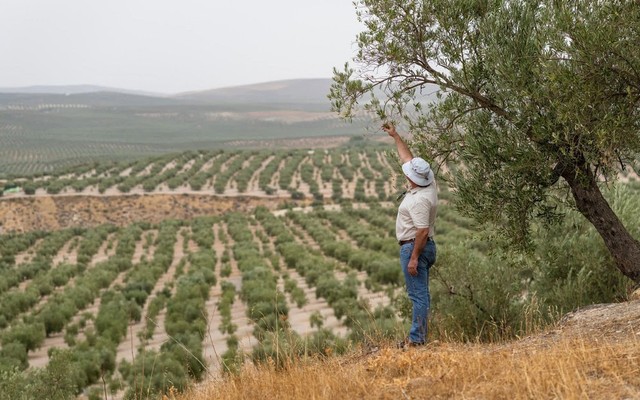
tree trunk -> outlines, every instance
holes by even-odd
[[[574,166],[574,168],[568,168],[563,171],[562,176],[569,184],[578,209],[594,226],[604,241],[607,248],[614,259],[617,267],[624,275],[633,280],[636,284],[640,284],[640,242],[632,237],[628,231],[611,208],[599,189],[594,175],[587,166],[579,167]]]

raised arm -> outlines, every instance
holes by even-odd
[[[394,125],[390,123],[385,123],[382,127],[383,130],[388,133],[388,135],[394,139],[400,159],[403,164],[411,160],[413,156],[410,150],[404,141],[401,137],[396,130]]]

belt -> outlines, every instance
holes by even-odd
[[[415,242],[415,238],[413,238],[411,239],[398,241],[398,244],[401,246],[406,244]],[[427,243],[428,242],[433,240],[432,237],[428,237],[427,239]]]

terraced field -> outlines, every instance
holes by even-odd
[[[154,391],[185,387],[188,380],[235,369],[244,358],[259,360],[273,355],[277,336],[285,334],[311,354],[344,351],[355,340],[400,326],[393,304],[402,282],[396,258],[397,246],[391,234],[394,210],[373,202],[363,207],[338,210],[292,211],[278,217],[263,207],[251,213],[231,213],[217,217],[202,217],[187,221],[167,220],[159,224],[138,223],[123,227],[108,225],[87,229],[81,228],[3,236],[1,248],[4,283],[0,289],[0,333],[3,345],[0,362],[25,368],[44,367],[59,348],[67,351],[86,373],[80,378],[86,393],[102,390],[102,376],[114,398],[150,385]]]
[[[395,185],[397,169],[392,169],[386,155],[386,148],[369,145],[362,147],[310,150],[298,150],[226,151],[222,150],[191,152],[159,156],[128,163],[99,163],[59,170],[54,174],[42,174],[31,177],[0,181],[5,197],[65,195],[119,196],[125,194],[174,193],[183,194],[196,193],[232,196],[280,197],[289,196],[295,199],[310,198],[318,201],[352,199],[356,201],[385,200],[399,189]]]
[[[72,377],[81,398],[143,398],[175,388],[179,391],[205,378],[236,371],[245,363],[270,360],[277,367],[296,357],[321,357],[370,343],[374,338],[393,338],[402,335],[407,302],[397,257],[398,249],[394,236],[396,198],[402,184],[384,148],[373,146],[334,149],[271,151],[193,151],[126,163],[99,163],[1,182],[5,189],[0,204],[4,233],[0,235],[0,369],[32,370],[62,363],[75,372]],[[454,319],[461,332],[486,329],[483,321],[522,304],[528,292],[522,277],[536,274],[531,265],[554,263],[538,253],[533,264],[518,258],[507,268],[493,266],[491,245],[485,241],[466,241],[476,233],[476,227],[448,204],[450,192],[441,180],[437,241],[447,273],[435,266],[432,290],[436,312],[439,305],[478,316],[476,320]],[[29,200],[83,203],[85,209],[65,213],[69,224],[57,224],[44,208],[29,208]],[[116,224],[96,220],[101,211],[94,199],[118,199],[105,210],[121,217]],[[22,229],[7,222],[28,213],[41,222],[40,229]],[[152,214],[133,213],[139,197],[152,199]],[[624,200],[637,195],[638,185],[630,181]],[[177,197],[193,202],[186,214]],[[479,292],[474,286],[473,278],[485,280]],[[442,313],[437,316],[445,327],[448,315]],[[585,272],[584,286],[593,275]],[[479,299],[487,289],[496,292]],[[205,206],[208,201],[218,204],[217,208]]]
[[[339,353],[370,335],[391,335],[402,325],[393,304],[400,293],[401,277],[396,258],[397,248],[392,233],[394,211],[390,199],[397,191],[395,174],[382,147],[369,146],[361,148],[271,151],[194,151],[124,163],[92,164],[0,183],[6,189],[1,204],[5,232],[0,245],[2,280],[0,287],[0,365],[29,369],[47,366],[53,357],[66,357],[84,373],[76,378],[84,396],[96,397],[108,387],[109,398],[122,398],[146,389],[160,393],[174,387],[181,389],[201,378],[235,370],[247,360],[260,361],[280,354],[284,345],[292,353],[324,354]],[[65,229],[12,229],[9,216],[20,212],[16,202],[25,199],[65,199],[120,198],[126,211],[128,195],[178,195],[233,199],[256,198],[261,200],[240,212],[227,208],[222,212],[176,220],[169,210],[156,222],[134,220],[116,225],[90,223],[98,210],[93,207]],[[313,206],[288,212],[258,205],[282,199]]]

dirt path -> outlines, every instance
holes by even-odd
[[[38,246],[42,243],[42,239],[38,239],[34,244],[34,245],[30,247],[23,252],[20,253],[15,256],[15,268],[23,264],[26,264],[31,262],[35,256]],[[26,287],[32,282],[32,279],[27,279],[22,281],[18,285],[18,290],[25,291]]]
[[[289,230],[290,230],[294,237],[297,242],[305,246],[307,246],[316,251],[321,252],[320,247],[316,241],[301,227],[295,224],[291,219],[287,218],[285,224]]]
[[[192,159],[191,159],[185,163],[177,174],[183,174],[187,172],[192,169],[193,165],[196,163],[197,159],[198,158],[194,158]]]
[[[375,186],[375,180],[381,177],[381,172],[373,169],[369,161],[369,156],[365,153],[360,153],[360,159],[362,166],[361,168],[372,172],[374,179],[365,179],[364,185],[365,191],[365,196],[369,197],[373,197],[378,198],[378,193]],[[360,174],[364,177],[364,176],[359,169]]]
[[[158,175],[162,175],[165,172],[172,169],[175,169],[177,165],[177,160],[174,159],[165,164],[158,174]]]
[[[364,271],[358,271],[351,269],[351,272],[356,272],[355,276],[359,283],[358,286],[358,298],[366,301],[369,305],[371,311],[375,310],[378,306],[386,306],[390,304],[390,300],[386,293],[382,291],[377,292],[367,289],[365,282],[369,275]],[[336,279],[342,282],[347,278],[348,274],[342,271],[336,271],[335,273]],[[343,263],[335,259],[343,269],[348,270],[350,267]]]
[[[107,237],[103,242],[96,253],[91,260],[90,265],[93,266],[97,263],[107,260],[114,255],[117,247],[117,242],[115,239],[117,233],[110,233]]]
[[[242,273],[238,268],[238,264],[234,256],[232,249],[235,242],[233,240],[226,229],[226,225],[221,225],[222,229],[226,232],[228,240],[228,249],[230,249],[230,257],[231,273],[226,280],[235,285],[237,296],[231,309],[232,321],[239,329],[235,333],[239,340],[239,350],[244,351],[249,351],[258,343],[257,339],[253,336],[253,324],[247,315],[248,311],[245,303],[239,298],[242,288]]]
[[[221,259],[226,246],[220,239],[219,229],[223,229],[219,224],[215,224],[212,228],[214,232],[214,238],[213,249],[216,255],[215,268],[218,284],[212,287],[209,293],[209,297],[205,305],[207,312],[207,331],[204,338],[203,347],[203,357],[212,372],[217,373],[220,369],[222,355],[227,348],[226,341],[226,336],[221,333],[218,328],[222,323],[222,317],[217,307],[222,292],[220,284],[227,279],[222,277],[220,273],[222,266]]]
[[[215,193],[215,185],[216,181],[220,178],[220,173],[227,171],[236,158],[241,156],[238,154],[233,154],[220,165],[219,171],[216,171],[208,183],[203,186],[203,189],[211,190],[212,193]],[[229,184],[229,180],[225,183],[225,187]]]
[[[30,368],[38,368],[45,367],[48,363],[49,360],[48,353],[51,348],[68,349],[69,347],[64,340],[64,332],[60,332],[51,335],[50,337],[45,338],[44,342],[40,348],[34,351],[28,352],[28,363]]]
[[[277,169],[272,178],[269,184],[270,187],[275,188],[276,188],[276,194],[279,195],[284,195],[288,193],[287,191],[281,188],[280,187],[279,182],[280,176],[280,172],[284,167],[286,163],[286,158],[285,158],[280,161],[280,162]]]
[[[287,301],[289,308],[289,322],[293,330],[303,335],[311,333],[316,329],[311,327],[310,319],[312,314],[317,311],[323,316],[323,327],[331,329],[337,334],[343,336],[347,334],[348,330],[335,316],[333,309],[328,304],[325,299],[316,297],[315,289],[308,286],[304,278],[294,269],[287,267],[280,258],[280,266],[289,274],[290,278],[295,280],[298,287],[304,291],[308,303],[302,307],[298,307],[297,304],[293,303],[287,294]],[[306,231],[300,229],[300,233],[303,237],[292,232],[298,242],[319,251],[319,245],[308,235]],[[278,288],[284,293],[284,281],[279,279]],[[273,238],[270,238],[270,247],[273,252],[276,252]],[[292,226],[288,225],[289,229]]]

